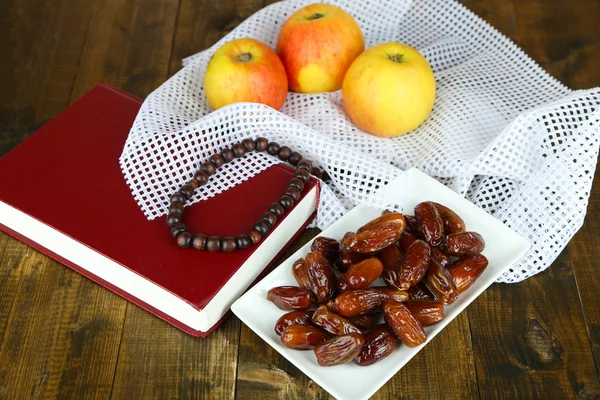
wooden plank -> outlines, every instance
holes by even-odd
[[[112,395],[115,399],[130,398],[132,394],[140,398],[231,398],[234,394],[240,321],[232,317],[207,339],[194,338],[176,329],[136,306],[129,304],[127,312]],[[142,6],[136,5],[127,33],[130,39],[125,49],[124,62],[120,65],[117,82],[120,87],[139,96],[145,96],[167,78],[173,39],[176,27],[181,25],[182,21],[191,25],[196,23],[204,27],[207,15],[195,15],[196,20],[187,20],[186,9],[183,5],[178,14],[179,1],[152,0],[144,2]],[[209,2],[193,2],[203,11]],[[196,33],[202,37],[204,32],[200,30]],[[221,7],[212,7],[219,11]]]
[[[576,280],[592,350],[595,360],[597,374],[600,380],[600,302],[598,296],[598,288],[600,288],[600,276],[598,268],[598,262],[600,258],[600,169],[596,169],[595,178],[592,188],[591,196],[584,225],[571,242],[568,247]]]
[[[569,254],[565,250],[549,270],[518,284],[496,284],[489,288],[469,309],[478,380],[482,399],[527,398],[594,398],[600,394],[600,388],[589,344],[585,325],[569,260]]]

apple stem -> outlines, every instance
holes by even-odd
[[[390,55],[388,53],[388,58],[392,61],[396,63],[401,63],[402,61],[403,55],[398,53]]]
[[[324,14],[319,13],[315,13],[311,15],[306,19],[310,20],[314,20],[325,17],[324,16]]]
[[[237,56],[237,60],[241,62],[248,62],[252,60],[252,58],[253,58],[251,53],[242,53]]]

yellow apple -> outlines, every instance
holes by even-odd
[[[288,82],[284,67],[276,53],[266,44],[251,38],[243,38],[230,41],[219,48],[210,59],[205,73],[204,84],[204,89],[208,102],[213,109],[217,109],[226,105],[238,102],[256,102],[265,104],[275,109],[280,109],[284,102],[288,91]]]
[[[343,84],[342,95],[345,109],[352,122],[362,130],[376,136],[387,137],[403,135],[413,130],[423,123],[431,111],[434,103],[436,90],[434,74],[428,62],[416,49],[404,44],[392,42],[378,45],[370,48],[356,58],[346,73]]]
[[[317,3],[309,5],[298,10],[287,19],[281,28],[277,44],[277,51],[285,67],[289,81],[290,89],[297,92],[308,93],[328,92],[341,89],[344,74],[352,62],[364,49],[364,39],[359,26],[352,16],[345,11],[333,5]]]

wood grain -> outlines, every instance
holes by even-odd
[[[10,237],[0,233],[0,398],[242,398],[332,398],[306,377],[233,316],[208,339],[194,339]],[[600,399],[600,316],[598,260],[600,256],[600,169],[592,189],[586,222],[551,269],[516,285],[493,285],[377,393],[374,399],[395,398],[427,399],[450,398],[563,398]],[[0,8],[0,157],[100,81],[106,81],[143,98],[181,67],[181,59],[209,47],[254,12],[275,0],[98,0],[85,2],[74,0],[4,0]],[[514,41],[556,78],[574,89],[600,86],[600,40],[597,32],[600,4],[597,0],[508,0],[461,0],[464,4]],[[283,259],[316,234],[314,230],[303,233]]]

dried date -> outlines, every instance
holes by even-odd
[[[458,293],[462,293],[470,287],[488,266],[488,261],[486,257],[480,254],[477,255],[469,256],[459,260],[450,267],[448,271],[457,289]]]
[[[360,354],[364,343],[364,337],[362,334],[354,333],[334,337],[316,346],[314,350],[319,366],[332,366],[344,364],[350,361]]]
[[[393,301],[388,301],[383,305],[384,317],[385,321],[389,324],[398,338],[402,340],[403,343],[410,347],[415,347],[425,342],[426,340],[426,335],[421,324],[409,310],[407,307],[400,303]]]
[[[287,313],[281,316],[276,323],[274,330],[280,336],[287,326],[300,324],[301,325],[310,325],[313,312],[312,310],[307,310],[305,311],[295,311]]]
[[[360,353],[355,359],[355,361],[358,365],[365,366],[370,365],[390,355],[398,346],[398,340],[394,332],[390,326],[386,324],[380,324],[365,335],[364,344]]]
[[[316,346],[325,342],[330,337],[327,333],[318,328],[312,326],[297,324],[288,326],[284,329],[281,335],[281,340],[284,345],[292,349],[305,350],[313,349]]]
[[[399,230],[396,224],[392,223],[385,223],[387,224],[380,225],[370,230],[363,231],[345,239],[343,243],[345,248],[355,253],[364,254],[370,254],[378,252],[389,246],[398,240],[402,231]]]
[[[347,290],[361,289],[366,287],[377,279],[381,274],[383,270],[383,264],[378,258],[367,258],[351,266],[345,274],[345,280],[347,283]]]
[[[329,303],[330,308],[336,313],[347,318],[372,312],[380,308],[385,301],[392,300],[400,302],[408,300],[408,296],[407,292],[395,289],[384,287],[362,289],[344,292],[339,295]]]
[[[401,235],[398,243],[399,243],[400,248],[404,251],[405,251],[409,248],[411,244],[415,242],[418,238],[410,232],[404,231]]]
[[[281,286],[273,288],[268,291],[267,298],[268,300],[273,302],[277,307],[283,310],[307,310],[316,302],[312,292],[304,288],[289,286]]]
[[[444,228],[445,233],[450,234],[461,232],[463,232],[466,230],[466,226],[464,222],[461,217],[452,210],[445,206],[438,203],[432,202],[437,209],[442,220]]]
[[[335,287],[335,277],[330,265],[326,258],[319,252],[311,252],[306,255],[305,262],[308,277],[309,277],[313,291],[319,302],[325,302],[333,296]]]
[[[482,236],[476,232],[461,232],[448,235],[443,245],[443,250],[448,254],[452,256],[459,257],[474,255],[479,254],[485,249],[485,242]]]
[[[360,329],[346,319],[332,312],[326,307],[326,306],[322,305],[316,309],[312,317],[312,323],[321,328],[327,332],[337,336],[352,333],[362,333]]]
[[[391,245],[385,249],[379,254],[379,258],[383,264],[382,278],[388,287],[399,288],[398,281],[398,277],[400,270],[400,264],[402,260],[403,254],[401,249],[396,245]]]
[[[311,283],[309,278],[307,272],[305,261],[302,257],[293,263],[292,269],[292,273],[295,279],[299,286],[308,290],[312,290]]]
[[[372,230],[386,224],[390,223],[396,225],[397,229],[401,232],[406,228],[406,222],[404,217],[401,213],[395,212],[386,213],[364,225],[357,230],[357,233]]]
[[[440,248],[436,247],[432,247],[431,250],[431,261],[436,263],[445,268],[450,264],[450,259],[448,255],[444,254]]]
[[[409,295],[410,300],[434,300],[434,296],[433,295],[422,282],[412,287],[407,291]]]
[[[439,302],[431,300],[411,300],[403,303],[407,308],[423,326],[427,326],[435,324],[442,320],[444,316],[444,306]]]
[[[437,246],[441,244],[444,237],[444,227],[438,210],[432,202],[421,202],[415,208],[415,215],[419,226],[419,230],[423,235],[426,241],[433,246]]]
[[[377,324],[378,319],[376,315],[372,314],[364,314],[362,315],[355,316],[348,319],[351,323],[358,327],[366,330],[371,329]]]
[[[330,262],[334,262],[338,257],[339,253],[340,245],[338,241],[334,239],[326,237],[318,237],[313,240],[311,247],[311,251],[315,252],[319,252]]]
[[[426,274],[429,264],[430,264],[431,252],[430,246],[425,241],[417,240],[412,243],[406,252],[400,267],[398,278],[398,288],[402,290],[406,290],[420,282]]]
[[[458,291],[447,269],[444,268],[432,261],[429,266],[423,282],[425,285],[434,296],[436,300],[440,302],[444,305],[452,304],[458,298]]]

